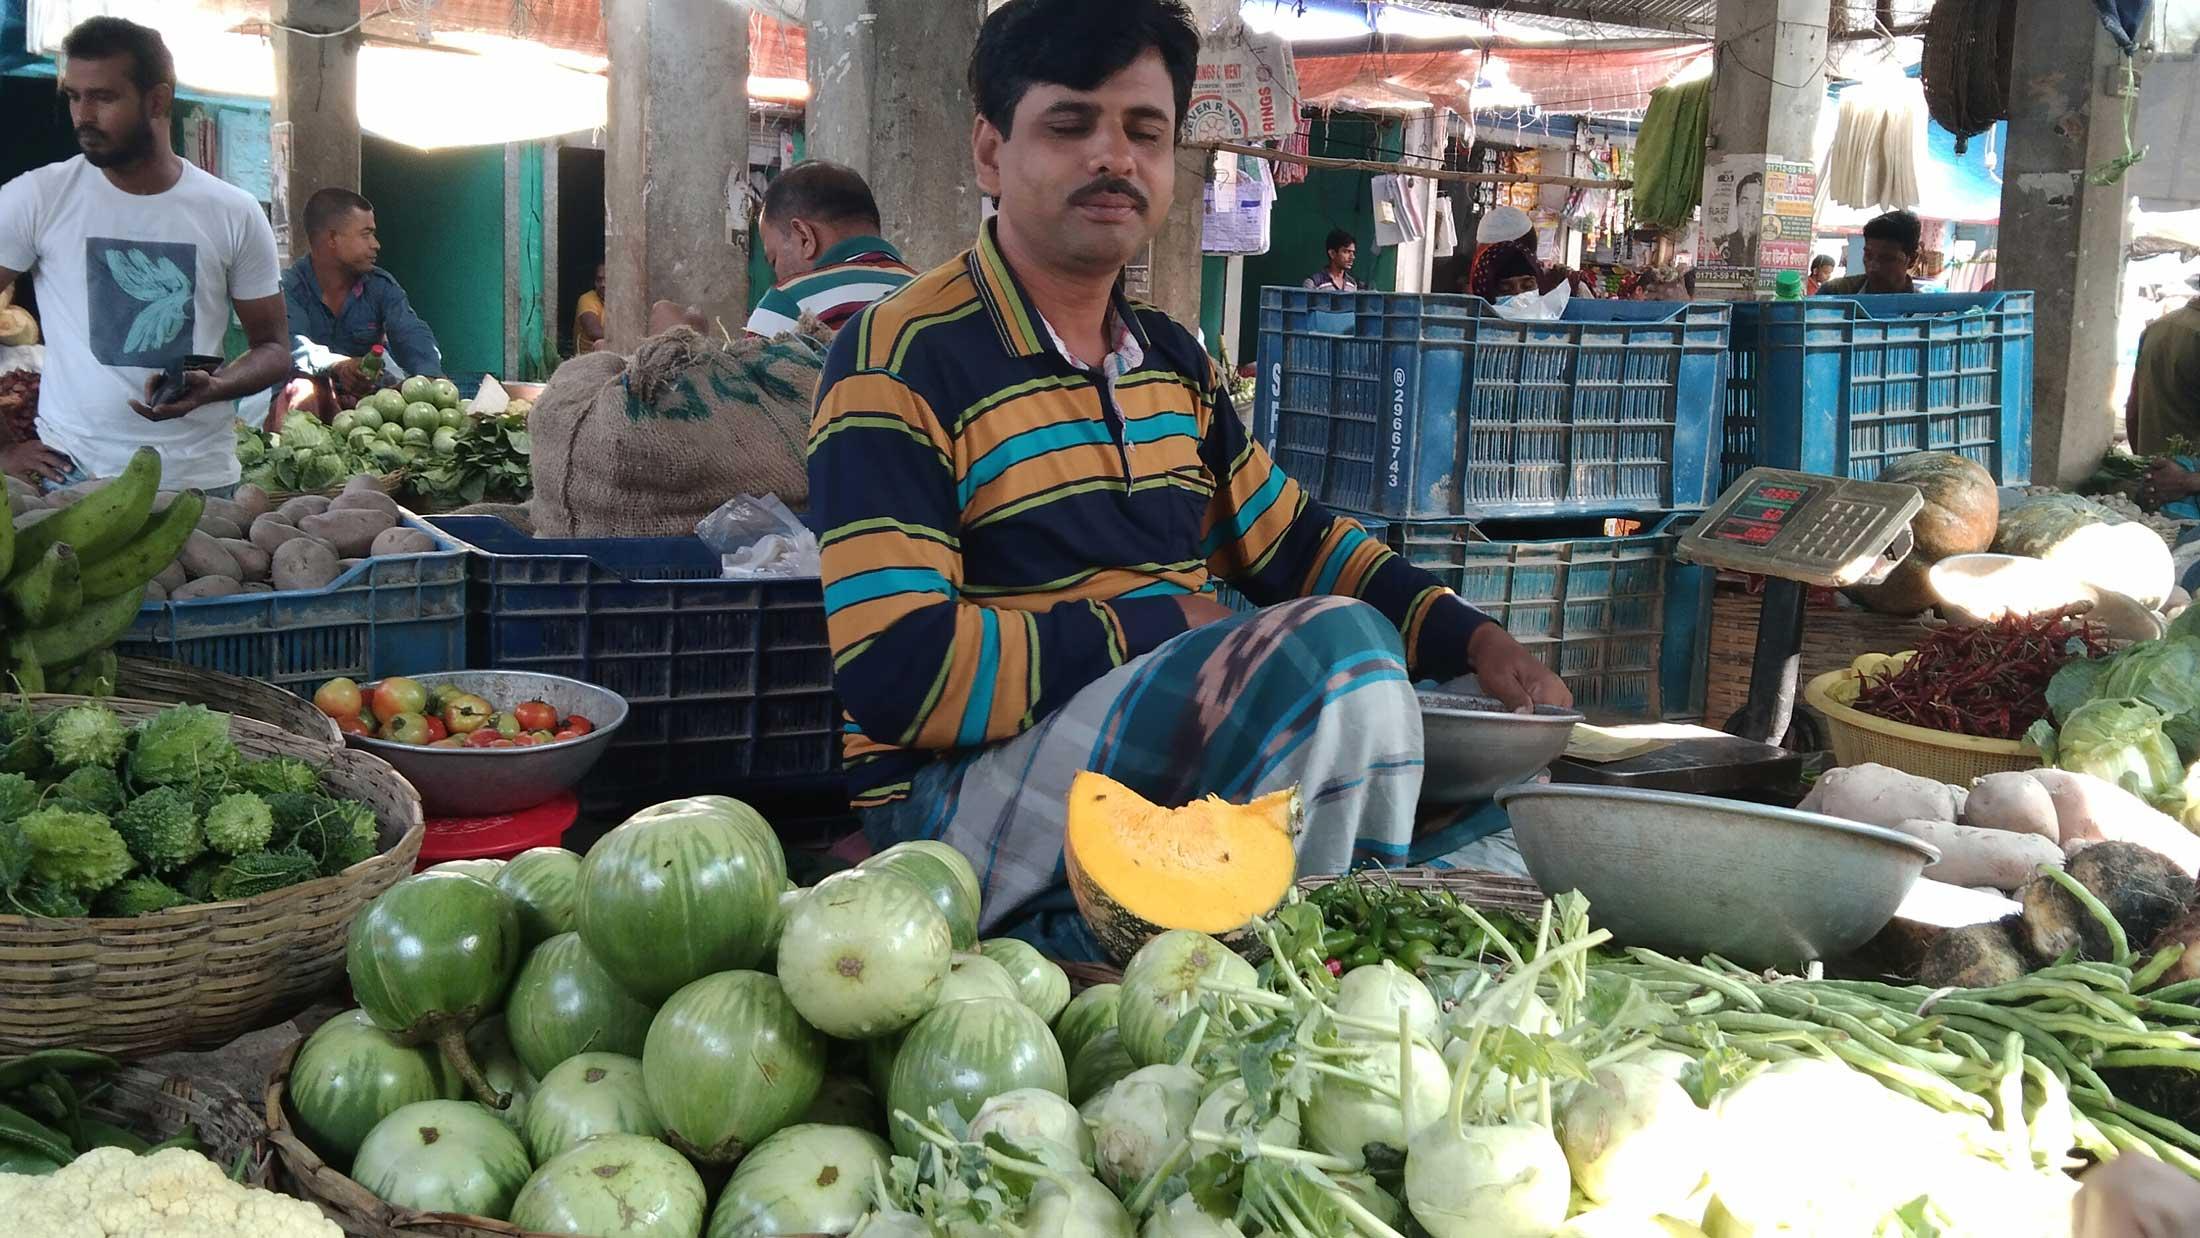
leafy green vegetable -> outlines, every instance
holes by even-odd
[[[448,454],[435,454],[411,477],[412,492],[449,506],[493,501],[524,502],[532,495],[531,438],[525,415],[472,416],[456,435]]]
[[[2067,721],[2069,714],[2096,695],[2095,688],[2110,659],[2102,658],[2074,661],[2066,664],[2050,679],[2045,695],[2051,719],[2056,726]]]
[[[2168,717],[2200,711],[2200,641],[2161,639],[2137,643],[2108,658],[2092,694],[2095,698],[2142,700]]]
[[[2163,730],[2164,714],[2141,700],[2095,699],[2076,709],[2060,729],[2050,731],[2052,743],[2041,747],[2052,763],[2063,769],[2088,773],[2125,788],[2161,808],[2165,803],[2182,806],[2181,783],[2186,772],[2173,744]]]

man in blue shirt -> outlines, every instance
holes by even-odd
[[[310,250],[285,273],[282,283],[293,341],[293,368],[306,377],[293,381],[292,404],[301,403],[312,389],[312,377],[327,377],[339,391],[357,397],[376,385],[361,369],[360,362],[375,344],[383,344],[387,358],[385,380],[416,374],[442,376],[442,358],[433,332],[414,310],[397,280],[376,264],[380,249],[372,203],[353,191],[333,187],[319,190],[307,202],[303,217]]]

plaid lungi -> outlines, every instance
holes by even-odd
[[[1336,872],[1368,862],[1409,863],[1423,766],[1420,716],[1397,628],[1371,606],[1348,598],[1300,599],[1186,632],[1097,680],[1020,736],[990,746],[948,753],[919,772],[906,799],[864,813],[864,832],[875,848],[918,837],[945,840],[971,859],[983,886],[982,932],[1023,937],[1058,958],[1102,958],[1066,887],[1062,850],[1070,782],[1082,769],[1103,772],[1158,804],[1177,805],[1214,793],[1236,803],[1296,784],[1304,797],[1307,827],[1298,842],[1301,873]]]

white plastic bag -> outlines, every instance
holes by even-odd
[[[741,495],[729,500],[697,524],[697,535],[721,555],[723,579],[781,579],[815,577],[820,574],[820,546],[813,532],[776,496]]]
[[[1560,319],[1571,297],[1571,280],[1562,280],[1549,291],[1542,293],[1524,293],[1496,300],[1494,307],[1499,317],[1514,321],[1555,321]]]

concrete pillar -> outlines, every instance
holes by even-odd
[[[1717,55],[1708,140],[1713,159],[1720,153],[1769,155],[1775,158],[1807,162],[1812,160],[1818,114],[1825,96],[1829,9],[1826,0],[1720,0],[1717,10]]]
[[[747,9],[721,0],[604,0],[610,80],[606,176],[608,330],[614,343],[626,348],[643,337],[653,301],[668,300],[698,307],[706,320],[737,334],[746,320],[749,249],[745,188],[749,158]]]
[[[968,61],[987,8],[983,0],[808,0],[808,76],[812,94],[804,112],[808,156],[850,165],[867,177],[879,202],[886,235],[919,270],[944,262],[971,245],[980,219],[980,198],[969,153],[974,112],[966,81]]]
[[[360,0],[272,0],[275,91],[272,108],[276,167],[271,168],[280,209],[274,222],[279,247],[286,262],[307,250],[302,219],[306,199],[324,187],[359,188],[361,140],[357,111],[357,36],[321,37],[293,31],[332,32],[356,26],[361,16]]]
[[[1181,324],[1196,331],[1199,327],[1202,289],[1202,233],[1203,199],[1212,152],[1180,147],[1176,153],[1176,174],[1173,203],[1152,243],[1148,295],[1152,303]]]
[[[1421,240],[1400,243],[1397,257],[1396,292],[1428,292],[1433,271],[1435,240],[1433,229],[1438,183],[1434,179],[1416,178],[1408,181],[1425,225]],[[1440,112],[1410,114],[1405,121],[1402,162],[1419,166],[1439,166],[1444,139],[1445,123]]]
[[[2036,292],[2033,346],[2033,479],[2044,484],[2070,483],[2089,475],[2111,442],[2114,420],[2109,404],[2113,381],[2128,181],[2095,187],[2085,172],[2122,154],[2121,101],[2113,92],[2120,81],[2121,57],[2090,5],[2066,5],[2057,0],[2017,0],[2011,102],[2001,216],[1999,286]],[[2154,158],[2177,158],[2179,153],[2156,150]]]

